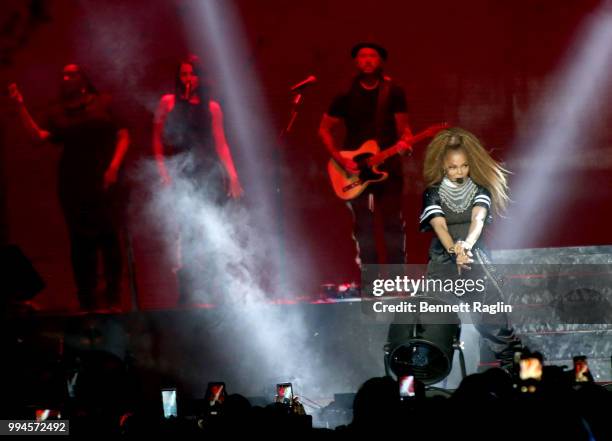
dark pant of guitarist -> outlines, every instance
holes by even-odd
[[[333,136],[334,129],[344,123],[346,134],[343,150],[358,150],[363,143],[374,138],[382,150],[394,145],[402,135],[411,136],[408,120],[406,99],[404,91],[388,77],[383,75],[383,64],[387,57],[386,49],[374,43],[360,43],[353,47],[351,53],[358,72],[349,90],[335,98],[328,111],[323,117],[319,131],[320,137],[334,160],[349,173],[359,173],[357,162],[342,156]],[[403,223],[401,218],[402,192],[403,182],[401,158],[397,156],[389,159],[381,168],[389,172],[389,178],[382,182],[370,184],[363,193],[348,203],[354,215],[354,237],[357,243],[359,256],[358,263],[363,264],[381,263],[400,264],[405,262],[405,253]]]

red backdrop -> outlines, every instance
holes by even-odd
[[[270,117],[275,132],[285,122],[291,98],[287,88],[313,73],[319,82],[308,91],[293,132],[284,144],[283,181],[285,233],[288,250],[287,264],[297,275],[294,295],[314,292],[322,282],[357,279],[348,212],[332,193],[325,173],[326,153],[317,138],[318,122],[334,95],[346,87],[353,72],[348,50],[358,40],[376,40],[388,48],[390,55],[386,71],[406,89],[413,129],[417,131],[434,122],[449,121],[475,132],[501,161],[507,159],[522,130],[529,130],[528,115],[574,39],[581,23],[600,6],[601,1],[565,1],[541,0],[526,2],[473,1],[467,4],[450,0],[419,2],[324,0],[292,1],[271,0],[257,1],[234,1],[246,38],[249,70],[263,88],[262,102],[250,103]],[[129,122],[133,140],[128,160],[131,167],[150,154],[150,121],[158,97],[172,88],[174,62],[190,48],[182,20],[196,9],[198,2],[161,0],[124,2],[108,0],[67,2],[59,1],[40,2],[30,9],[21,2],[8,2],[1,15],[2,23],[12,34],[3,44],[2,79],[18,81],[33,113],[40,118],[56,95],[58,74],[63,65],[74,60],[88,68],[99,89],[112,92]],[[2,174],[5,197],[4,223],[8,228],[7,239],[22,246],[50,285],[38,300],[46,308],[59,308],[76,305],[69,262],[66,232],[55,195],[55,171],[59,150],[51,146],[33,146],[19,127],[9,102],[3,101],[3,127]],[[562,178],[572,180],[572,189],[557,219],[571,219],[544,230],[530,247],[610,244],[612,238],[608,226],[612,165],[601,161],[597,167],[578,167],[564,171]],[[176,288],[155,238],[139,227],[134,242],[138,287],[144,306],[161,306],[173,303]],[[409,180],[405,201],[410,262],[425,262],[429,236],[416,231],[422,189],[421,170],[424,144],[420,144],[407,165]],[[610,86],[597,97],[605,105],[597,120],[584,129],[591,135],[579,151],[604,159],[612,143]],[[251,166],[268,173],[271,167],[269,151],[262,152],[260,164],[247,163],[246,146],[237,144],[231,120],[227,125],[239,171]],[[520,173],[521,162],[506,164],[512,170]],[[512,237],[498,245],[513,248]],[[141,189],[134,192],[136,202],[143,195]],[[144,222],[136,216],[135,226]]]

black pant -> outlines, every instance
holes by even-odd
[[[120,289],[122,273],[122,255],[116,194],[112,191],[101,193],[91,193],[87,195],[80,194],[75,191],[60,193],[60,198],[69,233],[71,250],[71,260],[75,282],[77,287],[77,294],[81,309],[87,310],[99,306],[96,301],[96,290],[98,282],[98,253],[101,254],[104,271],[106,306],[118,306],[120,299]]]
[[[472,250],[474,263],[471,271],[464,272],[459,276],[453,258],[439,247],[439,241],[434,240],[434,244],[430,249],[430,261],[428,267],[428,278],[442,280],[470,279],[487,281],[484,293],[470,293],[457,297],[451,293],[437,293],[433,296],[451,304],[469,303],[472,307],[475,300],[488,305],[494,305],[505,300],[501,284],[497,281],[498,277],[486,250],[476,247]],[[509,322],[508,315],[504,312],[499,312],[494,315],[476,312],[470,307],[470,316],[473,323],[486,345],[503,366],[511,363],[514,350],[521,344]]]
[[[96,234],[84,234],[77,229],[69,231],[71,243],[71,261],[81,309],[91,309],[96,307],[96,290],[98,279],[97,271],[98,265],[98,250],[100,251],[103,261],[105,286],[105,295],[108,306],[118,306],[120,299],[120,287],[122,268],[122,257],[119,232],[114,230],[101,231]]]
[[[402,200],[401,196],[402,188],[402,182],[398,179],[389,179],[380,183],[373,184],[362,194],[347,204],[353,215],[353,237],[356,243],[360,264],[404,264],[406,259],[404,223],[402,217]]]

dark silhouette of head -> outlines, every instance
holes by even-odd
[[[91,81],[89,77],[82,67],[77,64],[69,64],[63,67],[60,88],[61,99],[65,101],[77,99],[88,94],[97,94],[98,92]]]

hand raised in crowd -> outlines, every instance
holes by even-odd
[[[302,415],[306,415],[306,412],[302,403],[300,402],[299,397],[295,396],[292,401],[291,405],[291,409],[293,414]]]

